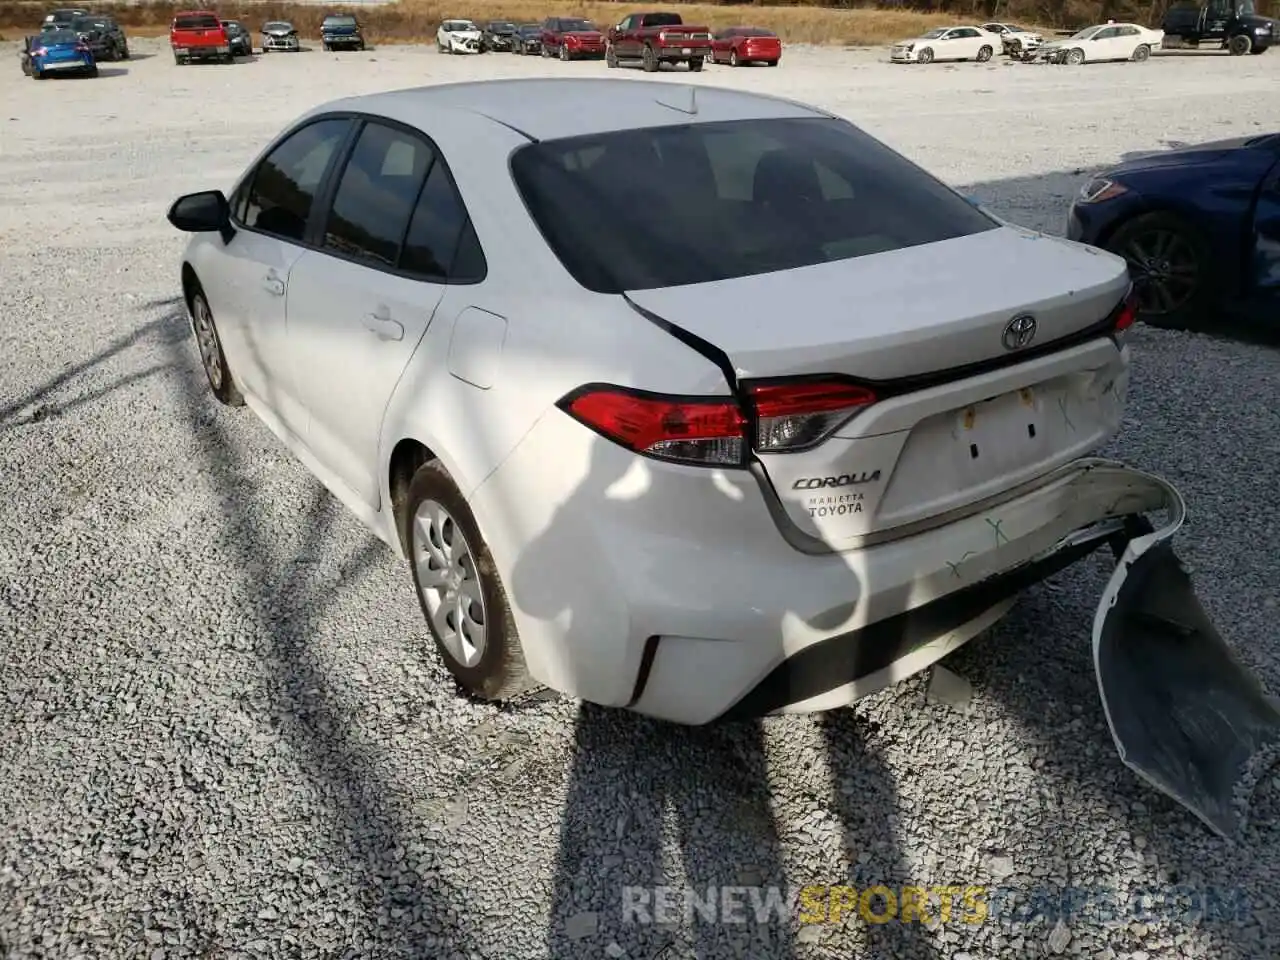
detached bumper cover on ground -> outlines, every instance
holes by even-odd
[[[1189,809],[1218,834],[1230,838],[1241,826],[1244,788],[1256,765],[1280,739],[1280,714],[1275,699],[1266,695],[1257,679],[1240,664],[1209,619],[1196,596],[1189,575],[1172,550],[1171,539],[1183,523],[1186,508],[1177,492],[1165,483],[1169,520],[1159,529],[1130,540],[1097,609],[1093,630],[1093,653],[1099,688],[1109,725],[1122,760],[1151,784]]]

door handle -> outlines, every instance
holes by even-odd
[[[403,339],[404,331],[403,326],[381,310],[367,315],[364,320],[364,326],[382,340],[391,341],[398,341]]]
[[[286,287],[285,282],[276,275],[275,271],[271,270],[266,276],[263,281],[263,287],[270,293],[276,296],[284,296]]]

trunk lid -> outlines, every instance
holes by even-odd
[[[788,519],[798,530],[836,549],[851,548],[865,536],[925,521],[1003,493],[1096,448],[1118,430],[1127,382],[1127,357],[1107,338],[1072,337],[1098,325],[1119,305],[1130,283],[1124,260],[1093,248],[1003,225],[979,234],[799,269],[716,282],[627,293],[636,304],[723,350],[740,379],[833,375],[870,381],[879,399],[847,421],[823,441],[803,451],[757,453]],[[1015,317],[1032,315],[1036,328],[1030,343],[1006,347],[1006,331]],[[1022,350],[1033,351],[1023,363],[999,363]],[[1035,351],[1065,337],[1063,349]]]

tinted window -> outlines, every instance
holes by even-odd
[[[644,15],[643,22],[646,27],[669,26],[675,26],[682,25],[682,19],[680,15],[672,13],[658,13],[654,14]]]
[[[828,118],[737,121],[642,129],[529,144],[512,155],[512,176],[543,236],[572,275],[586,288],[609,293],[713,281],[836,261],[964,236],[996,228],[998,223],[927,173],[849,123]]]
[[[67,30],[59,29],[42,31],[41,35],[36,42],[38,46],[52,46],[68,44],[78,44],[80,41],[77,34]]]
[[[348,129],[348,120],[320,120],[304,127],[277,146],[258,167],[238,215],[246,226],[296,241],[302,241],[316,192],[334,153]]]
[[[218,19],[211,15],[198,15],[196,16],[184,16],[176,18],[174,22],[174,28],[179,30],[202,29],[217,29],[220,25]]]
[[[432,158],[430,150],[422,140],[382,125],[371,123],[365,126],[342,174],[326,224],[323,240],[324,247],[389,267],[396,265],[409,220]]]
[[[560,30],[563,32],[571,32],[594,31],[595,28],[592,22],[584,19],[568,19],[560,21]]]
[[[460,239],[467,225],[467,213],[443,163],[436,163],[432,167],[415,208],[405,241],[400,263],[402,269],[424,277],[439,278],[449,277]],[[478,279],[473,276],[456,279]]]

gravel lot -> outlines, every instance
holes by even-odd
[[[1092,675],[1087,634],[1106,568],[1081,565],[1027,596],[1012,616],[948,663],[974,686],[966,712],[930,701],[921,677],[836,714],[709,730],[674,729],[552,698],[502,710],[461,700],[430,653],[407,573],[294,462],[250,414],[225,411],[209,397],[177,295],[181,237],[162,218],[176,194],[229,184],[270,135],[310,105],[341,95],[486,75],[605,74],[604,66],[501,57],[445,58],[421,47],[260,58],[240,65],[175,68],[162,41],[136,41],[137,60],[104,66],[100,80],[34,83],[18,73],[13,42],[0,50],[0,492],[0,956],[35,957],[692,957],[988,958],[1037,956],[1258,958],[1273,953],[1280,922],[1280,776],[1263,781],[1244,842],[1233,850],[1135,779],[1114,756]],[[795,49],[777,70],[712,68],[694,81],[781,93],[835,108],[1017,222],[1056,230],[1084,171],[1138,149],[1280,128],[1280,57],[1160,56],[1148,63],[1059,68],[1001,64],[892,68],[881,53]],[[1137,332],[1133,409],[1114,453],[1179,483],[1192,511],[1179,547],[1221,629],[1273,690],[1280,690],[1274,558],[1280,545],[1275,495],[1280,438],[1280,356],[1269,346],[1141,329]],[[993,884],[1015,889],[1019,911],[987,922],[793,927],[779,923],[623,925],[623,886],[660,884]],[[1246,897],[1235,916],[1154,910],[1147,918],[1074,912],[1059,925],[1039,893],[1091,887],[1120,897],[1175,884]]]

